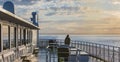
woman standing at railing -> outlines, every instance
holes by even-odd
[[[70,40],[71,40],[69,36],[70,35],[67,35],[64,42],[65,42],[65,45],[70,45]]]

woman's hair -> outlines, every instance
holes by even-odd
[[[69,34],[67,34],[67,37],[69,37]]]

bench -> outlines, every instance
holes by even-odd
[[[0,57],[0,62],[3,62],[3,58],[1,54]]]
[[[27,54],[25,54],[21,56],[22,62],[31,62],[31,60],[27,58],[32,54],[29,53]]]
[[[13,62],[15,59],[15,55],[14,51],[10,51],[8,52],[4,52],[3,54],[4,62]]]
[[[39,48],[35,48],[33,51],[33,55],[34,53],[37,57],[37,55],[39,52]]]

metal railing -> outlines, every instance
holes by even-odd
[[[108,45],[95,43],[91,42],[79,41],[74,41],[72,40],[70,44],[70,47],[74,47],[81,50],[86,52],[91,56],[100,60],[104,62],[120,62],[120,47]],[[57,39],[56,41],[57,45],[64,45],[64,40]],[[42,46],[44,46],[44,47],[48,45],[50,43],[46,42],[46,44]],[[42,39],[44,40],[40,40],[40,42],[45,42],[46,40]],[[50,40],[47,40],[47,42],[48,41]],[[42,45],[41,43],[40,45]]]

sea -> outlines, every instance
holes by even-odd
[[[71,39],[72,40],[81,41],[90,42],[102,44],[109,45],[116,46],[120,47],[120,35],[69,35]],[[64,40],[66,36],[67,35],[41,35],[40,34],[39,39],[63,39]]]

